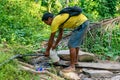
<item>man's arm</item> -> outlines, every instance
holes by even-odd
[[[55,49],[58,44],[62,38],[63,33],[63,29],[61,28],[60,27],[59,32],[57,39],[55,43],[52,47],[52,49]]]
[[[52,33],[51,33],[48,43],[48,45],[46,49],[45,55],[48,56],[49,56],[50,52],[49,54],[51,48],[53,44],[54,38],[56,32]]]

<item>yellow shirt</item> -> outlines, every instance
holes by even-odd
[[[83,23],[87,20],[88,20],[86,16],[82,14],[81,14],[77,16],[73,16],[68,19],[67,22],[66,21],[62,27],[63,28],[73,28],[73,29],[77,27]],[[61,14],[56,16],[53,20],[51,26],[51,31],[52,33],[57,31],[62,23],[69,17],[69,14],[65,13],[66,14]]]

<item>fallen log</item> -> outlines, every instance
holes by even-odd
[[[36,71],[34,70],[34,66],[30,65],[26,63],[22,62],[19,61],[19,63],[22,65],[19,65],[19,68],[24,71],[27,71],[34,74],[45,74],[52,77],[53,79],[54,80],[64,80],[64,78],[62,78],[46,70],[40,71]]]
[[[31,65],[24,62],[18,61],[19,63],[20,64],[27,67],[34,69],[34,66]]]
[[[34,74],[45,74],[52,77],[53,79],[54,80],[64,80],[64,78],[62,78],[50,72],[45,70],[46,71],[35,71],[35,70],[28,67],[22,66],[23,65],[19,66],[21,69],[21,70],[30,72]]]
[[[118,18],[108,19],[104,20],[97,23],[91,23],[89,27],[91,29],[89,30],[96,28],[110,24],[114,23],[115,22],[120,22],[120,17],[116,17]]]
[[[88,62],[90,63],[84,62],[78,62],[78,65],[77,63],[76,67],[81,68],[87,68],[100,69],[107,70],[116,71],[120,71],[120,64],[118,63],[95,63],[91,62],[93,63]],[[68,62],[69,64],[69,61],[64,61],[62,60],[58,62],[59,63],[55,65],[64,66],[69,66]]]

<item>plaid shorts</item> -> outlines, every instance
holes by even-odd
[[[71,34],[70,38],[68,42],[68,46],[69,48],[73,48],[80,47],[81,43],[82,45],[84,35],[87,29],[88,24],[89,26],[89,21],[88,20],[86,21],[81,25],[76,28],[72,31],[72,36]]]

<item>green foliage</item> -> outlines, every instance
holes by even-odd
[[[1,50],[0,54],[1,58],[0,57],[0,62],[1,67],[0,65],[0,73],[1,71],[0,76],[0,80],[16,80],[14,79],[22,80],[26,80],[37,79],[35,80],[39,79],[37,77],[39,76],[36,75],[35,77],[34,75],[24,71],[22,71],[19,69],[19,65],[15,59],[13,60],[11,60],[7,63],[4,62],[7,60],[8,60],[16,54],[23,54],[32,53],[33,47],[29,46],[30,45],[26,46],[23,46],[19,44],[13,45],[14,44],[10,45],[5,45],[5,42],[4,44],[0,44],[0,52]],[[25,57],[25,61],[26,60],[30,58]],[[3,63],[6,63],[3,65],[1,65]]]
[[[43,14],[40,14],[42,8],[41,7],[39,4],[32,1],[20,0],[0,0],[0,36],[0,56],[1,54],[0,63],[1,63],[8,59],[14,55],[17,54],[21,54],[32,53],[34,49],[41,47],[40,46],[40,42],[49,37],[48,32],[50,32],[50,31],[47,26],[46,28],[41,21],[41,15]],[[14,79],[21,80],[27,80],[36,79],[37,76],[33,76],[32,74],[22,71],[18,69],[18,64],[14,61],[12,61],[8,63],[1,67],[0,68],[0,80],[16,80]]]
[[[0,34],[1,34],[0,39],[1,37],[0,42],[5,41],[9,42],[10,43],[15,43],[28,44],[32,44],[36,42],[34,38],[35,38],[37,34],[38,36],[38,32],[42,31],[43,27],[43,24],[40,23],[41,20],[39,12],[40,12],[40,8],[39,4],[36,4],[36,3],[24,0],[6,0],[1,2],[2,4],[0,5],[1,11],[1,15],[0,13],[1,19],[0,17],[1,24],[0,31],[1,29]],[[4,6],[6,7],[1,7]],[[44,34],[43,35],[44,37]]]
[[[0,54],[1,58],[0,59],[0,63],[1,63],[8,59],[12,56],[16,54],[22,54],[31,53],[36,49],[41,48],[40,46],[41,42],[48,39],[50,31],[50,28],[44,24],[41,20],[41,17],[46,10],[50,11],[56,14],[60,11],[59,10],[67,6],[72,6],[76,5],[81,7],[83,9],[84,13],[92,22],[101,20],[102,19],[114,17],[120,15],[120,5],[120,1],[118,0],[67,0],[70,2],[66,2],[66,0],[0,0]],[[94,31],[96,34],[93,36],[88,36],[84,45],[85,49],[87,47],[90,52],[96,53],[103,56],[101,58],[105,59],[108,58],[112,60],[116,60],[116,59],[120,54],[120,29],[118,25],[116,25],[114,29],[112,31],[101,34],[102,30]],[[22,71],[18,69],[18,64],[16,61],[12,61],[7,64],[1,67],[0,68],[0,80],[29,80],[34,79],[38,80],[40,78],[37,76],[33,76],[32,74]],[[60,48],[61,50],[61,47],[57,48],[59,49]],[[28,59],[27,57],[26,60]]]
[[[27,72],[19,70],[17,66],[17,64],[12,62],[13,63],[7,64],[5,65],[3,69],[0,69],[0,73],[1,71],[0,75],[0,79],[3,80],[28,80],[35,79],[38,80],[36,79],[37,75],[35,76],[34,76],[31,74]]]
[[[98,7],[99,14],[100,16],[108,18],[113,17],[115,15],[116,11],[117,0],[102,0],[98,2],[99,6],[98,4],[99,8]],[[101,5],[102,4],[104,5]]]
[[[93,21],[93,19],[98,21],[99,20],[107,18],[115,17],[113,16],[117,13],[116,6],[119,4],[117,2],[120,0],[89,0],[85,1],[83,0],[79,0],[82,2],[78,4],[81,6],[79,7],[82,7],[84,12],[86,13],[89,18],[89,19]]]
[[[120,5],[119,4],[119,0],[64,0],[66,1],[60,0],[55,0],[57,1],[53,0],[44,0],[43,2],[42,0],[42,5],[45,6],[47,5],[47,7],[48,5],[47,10],[53,13],[57,14],[61,9],[62,8],[69,6],[76,6],[74,5],[81,7],[83,9],[84,13],[85,14],[86,14],[88,18],[92,21],[96,21],[97,19],[97,21],[102,19],[109,18],[116,16],[116,14],[120,14],[118,11],[117,13],[117,8],[120,8],[116,6]]]
[[[99,55],[101,55],[101,58],[104,59],[116,60],[119,55],[120,57],[120,44],[119,46],[120,42],[120,28],[117,24],[114,28],[109,31],[110,30],[104,31],[103,29],[91,32],[92,36],[88,34],[88,35],[86,39],[87,39],[84,44],[84,48],[85,47],[89,48],[87,49],[89,52],[96,53]]]

